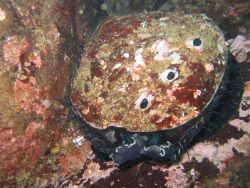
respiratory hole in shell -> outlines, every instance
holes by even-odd
[[[175,73],[171,71],[170,71],[167,76],[167,79],[170,80],[174,79],[175,77]]]
[[[193,41],[193,45],[195,46],[199,46],[203,43],[202,42],[200,38],[195,38]]]
[[[166,69],[161,75],[161,79],[165,82],[171,82],[175,80],[179,77],[179,74],[175,68],[171,69]]]
[[[144,98],[141,102],[140,105],[141,110],[142,109],[146,109],[148,105],[148,99]]]

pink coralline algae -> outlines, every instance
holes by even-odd
[[[74,53],[70,52],[67,45],[73,44],[68,42],[64,47],[65,35],[72,38],[73,34],[68,31],[72,29],[71,11],[69,7],[73,7],[72,2],[65,1],[63,3],[56,0],[40,2],[34,0],[30,1],[0,1],[0,8],[0,97],[0,154],[1,163],[0,168],[0,181],[2,186],[30,186],[36,181],[35,178],[42,179],[41,174],[49,174],[45,179],[51,177],[54,169],[60,169],[62,165],[59,160],[60,152],[64,153],[66,157],[72,154],[67,153],[63,148],[57,152],[50,152],[51,148],[60,145],[67,148],[71,144],[63,144],[62,135],[62,126],[67,127],[67,109],[62,103],[66,93],[66,86],[70,76],[69,70],[74,58]],[[79,26],[78,30],[86,34],[86,30]],[[83,41],[84,37],[79,35],[79,41]],[[83,161],[84,158],[80,157],[77,161]],[[57,170],[58,175],[63,172]],[[85,7],[91,7],[91,3]],[[82,18],[78,15],[78,19]],[[66,27],[58,27],[60,25]]]
[[[20,63],[20,59],[21,55],[25,54],[25,52],[28,52],[30,47],[30,43],[29,43],[27,38],[26,37],[18,36],[14,36],[7,38],[5,43],[3,46],[3,58],[4,56],[3,68],[8,70],[12,68],[12,69]]]
[[[228,41],[229,45],[229,48],[231,52],[235,57],[237,61],[237,62],[242,63],[247,61],[250,62],[250,40],[247,39],[247,37],[240,35],[239,35],[234,39],[232,39]]]

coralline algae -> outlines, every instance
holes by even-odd
[[[81,65],[77,72],[73,85],[73,92],[71,96],[72,103],[76,108],[79,115],[88,123],[92,126],[99,129],[104,129],[112,126],[125,128],[130,131],[135,132],[149,132],[162,130],[166,130],[178,127],[188,122],[199,115],[207,106],[212,100],[221,83],[224,74],[227,61],[228,50],[222,33],[213,21],[204,15],[184,15],[180,13],[162,14],[164,13],[151,13],[146,15],[142,14],[106,19],[99,27],[87,46],[82,59]]]

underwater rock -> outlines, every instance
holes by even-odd
[[[151,11],[159,9],[167,0],[103,0],[99,0],[100,4],[101,2],[100,9],[103,11],[107,14],[111,16],[118,15],[125,15],[132,14],[145,11]]]
[[[60,152],[52,148],[56,143],[60,143],[63,134],[62,129],[67,127],[67,120],[68,112],[63,103],[67,90],[67,83],[70,77],[71,65],[74,64],[80,50],[80,43],[83,44],[89,29],[89,15],[92,15],[91,2],[87,0],[75,2],[69,1],[47,0],[42,2],[35,0],[29,0],[13,1],[5,0],[0,2],[0,102],[0,158],[1,162],[0,169],[0,184],[4,187],[29,187],[34,183],[51,177],[53,173],[52,167],[59,156],[49,156],[51,147],[55,154]],[[42,174],[48,174],[46,178],[40,176]],[[79,12],[76,16],[73,10]],[[86,6],[89,11],[84,11]],[[63,147],[61,151],[63,153],[65,149]]]
[[[249,62],[250,62],[250,40],[246,39],[248,38],[242,35],[238,35],[235,39],[232,39],[228,41],[229,47],[230,52],[234,55],[238,63]]]

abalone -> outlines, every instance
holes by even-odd
[[[151,12],[146,14],[131,15],[120,17],[110,17],[103,21],[94,33],[86,46],[81,60],[81,64],[77,70],[72,85],[71,101],[75,115],[81,120],[82,127],[89,135],[94,149],[108,156],[120,165],[143,157],[155,160],[171,161],[177,160],[198,133],[205,127],[225,90],[231,65],[235,62],[229,52],[222,32],[214,22],[205,15],[192,14]]]
[[[228,50],[222,33],[213,21],[204,15],[185,15],[174,13],[165,15],[161,14],[156,14],[129,16],[108,19],[102,23],[90,42],[82,58],[82,62],[74,82],[72,98],[73,103],[81,117],[89,124],[99,129],[104,129],[110,126],[116,126],[125,128],[130,131],[137,132],[148,132],[171,129],[178,127],[196,117],[205,109],[212,99],[218,89],[225,71],[225,67],[227,62]]]

